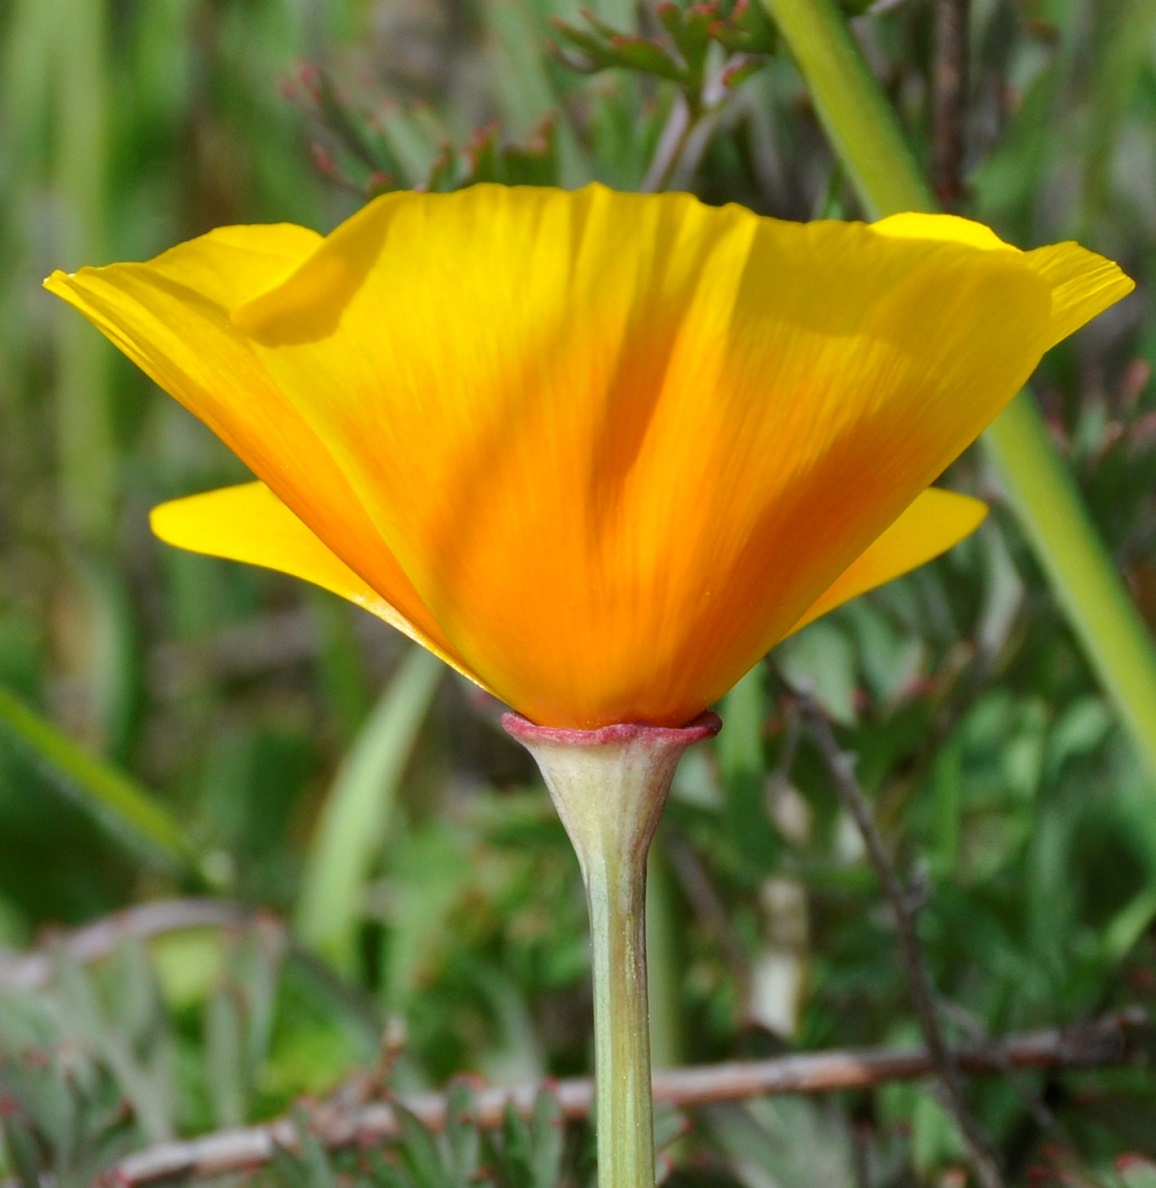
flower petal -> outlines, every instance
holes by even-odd
[[[983,250],[1004,250],[1016,253],[1020,250],[1004,241],[988,226],[956,215],[918,212],[905,212],[886,217],[871,224],[872,230],[877,234],[906,239],[954,242]]]
[[[852,599],[922,565],[945,552],[974,531],[987,515],[987,507],[983,502],[968,496],[936,488],[929,488],[844,571],[792,628],[793,632]]]
[[[644,198],[590,187],[578,193],[480,186],[455,195],[394,195],[370,205],[330,236],[292,275],[233,311],[233,319],[297,409],[325,409],[317,430],[458,654],[521,712],[542,723],[587,727],[632,720],[681,725],[728,687],[975,436],[1026,379],[1048,340],[1049,288],[1015,250],[993,252],[979,231],[912,241],[860,225],[780,223],[737,208],[712,209],[683,194]]]
[[[477,684],[482,683],[360,578],[262,483],[253,482],[167,502],[153,509],[149,518],[154,533],[168,544],[202,554],[262,566],[311,582],[370,611],[437,655]]]
[[[1049,347],[1071,334],[1134,289],[1136,285],[1115,263],[1088,250],[1074,242],[1065,242],[1032,250],[1024,254],[1028,265],[1047,281],[1052,291],[1052,317]]]
[[[943,240],[965,243],[984,250],[1001,250],[1019,253],[1029,267],[1046,281],[1052,293],[1052,316],[1048,347],[1055,345],[1134,289],[1135,284],[1115,263],[1070,241],[1044,247],[1024,253],[1003,241],[988,227],[957,216],[933,215],[912,212],[891,216],[871,225],[877,233],[910,239]]]
[[[71,276],[58,271],[45,282],[47,288],[76,307],[157,383],[202,420],[324,540],[441,653],[449,650],[439,629],[387,547],[381,541],[356,496],[308,419],[289,404],[245,337],[232,327],[229,311],[287,275],[324,240],[313,231],[290,225],[221,228],[166,252],[149,263],[81,269]]]

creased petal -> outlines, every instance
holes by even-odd
[[[840,575],[792,628],[793,632],[852,599],[922,565],[945,552],[973,532],[987,515],[987,507],[983,502],[968,496],[936,488],[929,488]]]
[[[1016,252],[1020,250],[1004,241],[988,226],[956,215],[915,212],[905,212],[886,217],[870,224],[875,233],[891,237],[918,240],[948,241],[984,250],[1001,250]]]
[[[1025,258],[1030,267],[1047,281],[1052,291],[1052,317],[1049,347],[1062,340],[1133,290],[1136,285],[1115,263],[1088,250],[1074,242],[1065,242],[1025,252]]]
[[[202,420],[321,538],[442,652],[449,650],[439,629],[387,547],[380,540],[358,498],[309,419],[290,404],[245,337],[235,330],[229,316],[231,309],[286,277],[324,241],[317,233],[292,225],[224,227],[166,252],[149,263],[82,269],[72,275],[53,273],[45,287],[76,307],[157,383]]]
[[[978,433],[1028,376],[1047,340],[1050,291],[1016,251],[977,250],[970,237],[906,241],[859,224],[780,224],[735,207],[711,209],[687,196],[638,197],[591,187],[578,193],[480,186],[456,195],[390,195],[353,216],[282,281],[233,311],[233,321],[298,409],[326,408],[319,433],[457,653],[520,711],[539,722],[589,727],[631,719],[680,725],[729,686]]]
[[[154,533],[167,544],[199,553],[265,567],[308,581],[366,609],[434,653],[476,683],[483,683],[413,624],[342,561],[262,483],[254,482],[217,490],[168,502],[153,509],[149,519]]]
[[[872,225],[877,233],[902,238],[951,241],[970,245],[983,250],[1001,250],[1020,254],[1027,265],[1045,280],[1052,293],[1051,328],[1048,343],[1049,348],[1081,327],[1134,289],[1134,282],[1113,262],[1070,241],[1039,248],[1025,253],[1003,241],[988,227],[957,216],[905,213],[888,217]]]

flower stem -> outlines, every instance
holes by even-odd
[[[1072,475],[1049,442],[1043,420],[1029,393],[1021,393],[985,433],[983,440],[1002,477],[1011,504],[1097,676],[1119,712],[1142,762],[1156,778],[1156,648],[1090,519]],[[870,216],[878,217],[902,211],[934,211],[937,203],[888,103],[862,57],[834,0],[764,0],[798,64],[832,143]]]
[[[502,721],[508,732],[532,752],[579,859],[589,907],[593,967],[596,1091],[595,1109],[599,1188],[645,1188],[655,1183],[646,953],[646,884],[647,854],[681,754],[690,745],[717,732],[720,720],[708,713],[683,729],[632,725],[611,726],[595,731],[543,728],[510,713]]]
[[[608,830],[586,847],[582,864],[590,917],[595,1023],[596,1105],[599,1183],[604,1188],[626,1188],[630,1185],[653,1185],[655,1180],[645,922],[646,856],[649,840],[640,848],[637,838],[618,837]]]

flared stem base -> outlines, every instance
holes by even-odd
[[[589,910],[593,964],[598,1178],[599,1188],[645,1188],[655,1183],[645,920],[647,854],[680,757],[690,744],[716,734],[721,725],[717,716],[705,713],[684,729],[621,724],[594,731],[543,728],[510,713],[502,720],[506,730],[533,753],[576,852],[582,872]]]

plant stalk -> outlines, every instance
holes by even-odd
[[[689,745],[718,732],[719,718],[707,713],[682,730],[629,724],[594,731],[543,728],[510,713],[502,721],[507,731],[533,753],[577,855],[586,889],[592,950],[595,1047],[595,1111],[599,1188],[646,1188],[655,1184],[655,1166],[646,952],[646,859],[680,756]]]
[[[596,1105],[599,1184],[614,1188],[655,1183],[646,939],[646,856],[650,838],[619,836],[609,829],[587,840],[580,854],[589,912],[592,949],[595,1032]]]
[[[983,441],[1004,482],[1008,499],[1097,677],[1115,705],[1149,774],[1156,780],[1156,647],[1093,525],[1071,473],[1049,441],[1041,415],[1029,392],[1021,393],[985,433]],[[869,216],[880,217],[903,211],[935,211],[938,206],[889,104],[867,66],[834,0],[764,0],[804,77],[826,131]]]

